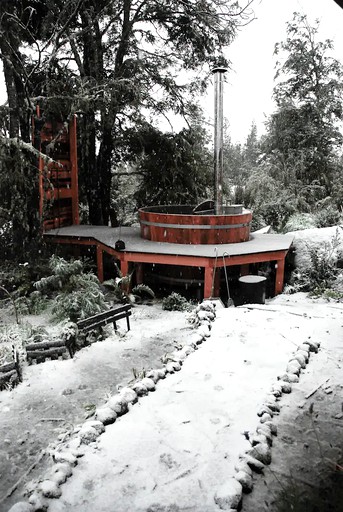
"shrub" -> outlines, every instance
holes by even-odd
[[[310,292],[315,295],[321,295],[326,291],[332,288],[337,281],[337,279],[341,272],[337,265],[337,263],[340,253],[340,246],[341,242],[338,229],[336,233],[329,242],[326,242],[319,246],[305,244],[307,248],[309,257],[309,261],[307,265],[294,271],[291,277],[291,285],[288,289],[287,292],[303,291]]]
[[[55,256],[51,256],[50,263],[51,275],[42,279],[35,283],[35,287],[42,293],[49,295],[56,291],[60,292],[53,299],[52,313],[58,320],[69,319],[74,322],[100,312],[108,308],[97,277],[93,274],[89,272],[85,272],[84,264],[81,260],[77,260],[68,262],[62,258]]]
[[[307,229],[316,228],[317,226],[317,221],[316,216],[309,213],[294,213],[288,220],[283,229],[284,234],[285,233]]]
[[[189,309],[190,309],[190,304],[186,299],[186,298],[175,292],[173,292],[167,297],[163,299],[162,303],[162,307],[164,310],[173,311],[185,311]]]

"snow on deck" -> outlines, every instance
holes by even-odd
[[[74,225],[48,231],[45,235],[46,238],[53,237],[68,237],[80,239],[90,239],[99,242],[114,250],[116,241],[120,239],[124,241],[126,246],[124,252],[146,253],[153,254],[164,254],[206,257],[215,257],[217,252],[218,257],[222,257],[224,253],[229,256],[237,256],[262,253],[282,251],[288,251],[293,239],[293,234],[268,234],[252,233],[249,241],[240,243],[211,245],[211,244],[192,245],[156,242],[140,238],[140,227],[128,227],[114,228],[106,226]]]

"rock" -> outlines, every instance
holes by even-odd
[[[184,353],[187,356],[194,352],[196,350],[190,345],[186,345],[188,346],[184,346],[181,350],[180,353]]]
[[[304,344],[309,346],[309,351],[311,352],[318,353],[318,351],[320,344],[319,342],[315,342],[311,340],[306,340],[304,343]]]
[[[270,434],[268,437],[263,433],[262,432],[254,434],[250,437],[250,441],[252,445],[253,446],[254,446],[260,443],[266,443],[270,445],[271,445],[270,440],[272,439]]]
[[[55,462],[58,463],[63,463],[65,462],[70,464],[74,467],[77,463],[77,459],[76,456],[71,453],[66,451],[62,452],[58,452],[56,451],[52,453],[52,457]]]
[[[292,383],[296,383],[299,382],[299,376],[295,374],[291,373],[287,374],[288,378],[288,382]],[[286,378],[285,381],[286,383]]]
[[[90,427],[94,428],[97,432],[99,436],[101,434],[105,431],[105,428],[102,422],[98,420],[87,420],[82,426],[81,431],[85,426],[86,428]]]
[[[277,377],[278,381],[290,382],[289,381],[289,374],[285,373],[283,374],[282,374]]]
[[[252,470],[245,460],[239,460],[235,466],[234,468],[237,472],[241,472],[242,471],[246,473],[251,476],[252,476]]]
[[[271,450],[267,443],[258,443],[246,453],[264,464],[265,465],[269,465],[271,462]]]
[[[35,491],[28,499],[29,503],[33,505],[33,510],[36,511],[40,512],[44,512],[48,510],[49,503],[47,499],[43,497],[41,493]]]
[[[214,496],[214,500],[221,510],[237,509],[241,502],[242,498],[242,486],[235,478],[231,478],[218,489]]]
[[[256,431],[257,435],[261,435],[265,437],[268,444],[271,446],[273,441],[272,436],[271,430],[270,429],[266,424],[262,424],[256,428]]]
[[[266,413],[264,413],[261,417],[260,419],[260,423],[263,423],[271,421],[272,418],[270,414]]]
[[[271,390],[271,394],[272,394],[276,397],[281,397],[282,393],[282,388],[279,382],[275,383],[274,383]]]
[[[258,416],[261,417],[262,417],[264,413],[266,413],[273,417],[273,410],[272,412],[271,408],[264,404],[259,410],[257,413]]]
[[[275,436],[277,436],[277,426],[273,423],[270,421],[271,422],[266,422],[265,425],[267,425],[270,429],[271,434]]]
[[[167,371],[166,373],[166,368],[164,367],[160,369],[155,370],[158,372],[160,378],[163,379],[165,378]]]
[[[155,384],[154,382],[151,378],[145,377],[141,380],[141,384],[143,384],[148,390],[149,391],[154,391],[155,389]]]
[[[305,362],[308,363],[309,361],[309,352],[301,349],[299,347],[296,353],[296,354],[300,354],[301,355],[305,358]]]
[[[215,317],[215,316],[212,311],[201,310],[197,312],[197,316],[200,321],[213,321]]]
[[[248,493],[252,491],[253,487],[253,483],[252,476],[244,471],[239,471],[235,476],[236,480],[242,485],[242,488],[243,492]]]
[[[50,479],[59,486],[64,483],[66,482],[67,478],[66,474],[62,471],[56,471],[51,475]]]
[[[54,482],[50,480],[45,480],[39,484],[39,488],[44,496],[48,498],[55,499],[59,498],[61,496],[62,492],[58,485]]]
[[[127,401],[124,400],[122,395],[118,394],[116,394],[109,399],[104,407],[108,407],[113,410],[116,414],[118,416],[122,415],[127,413],[128,409]]]
[[[308,356],[309,355],[310,349],[309,345],[304,343],[302,343],[302,344],[298,346],[298,350],[301,350],[307,352]]]
[[[298,353],[297,353],[293,355],[291,361],[290,359],[290,364],[293,361],[298,361],[301,366],[302,369],[305,369],[306,367],[306,360],[304,356]]]
[[[156,384],[160,378],[159,374],[157,370],[149,370],[151,371],[147,372],[146,377],[153,380],[154,383]]]
[[[34,508],[33,505],[26,502],[18,502],[11,507],[8,512],[34,512]]]
[[[120,391],[119,393],[122,403],[129,403],[133,404],[137,402],[138,399],[137,394],[134,390],[128,387],[123,387]],[[158,374],[159,378],[165,378],[160,375],[163,373],[161,370],[152,370]]]
[[[148,394],[148,389],[140,382],[136,382],[132,387],[132,388],[136,393],[139,396],[143,396]]]
[[[201,325],[197,330],[197,333],[201,336],[202,340],[210,336],[210,332],[208,326]]]
[[[263,463],[258,460],[254,457],[246,453],[243,457],[242,461],[243,460],[246,461],[246,462],[252,470],[258,473],[262,473],[265,467]]]
[[[65,474],[66,478],[69,478],[72,474],[72,469],[69,463],[58,463],[54,465],[52,469],[52,474],[56,473],[57,472],[62,472]]]
[[[291,373],[294,374],[299,375],[301,367],[300,363],[298,361],[292,360],[287,364],[286,371],[287,374]]]
[[[176,362],[171,361],[165,365],[167,366],[165,367],[168,373],[174,373],[175,371],[179,371],[181,370],[181,366],[180,364]]]
[[[279,413],[280,411],[280,405],[275,401],[276,402],[272,402],[266,401],[264,405],[270,408],[273,413]]]
[[[291,393],[292,389],[292,387],[290,383],[289,382],[281,381],[280,383],[282,387],[282,392],[287,394]]]
[[[214,313],[215,314],[216,307],[215,303],[214,303],[209,300],[205,300],[199,305],[199,309],[205,310],[206,311],[210,311]]]
[[[83,444],[88,444],[95,441],[99,435],[98,431],[94,428],[91,426],[85,426],[87,427],[82,427],[79,433],[79,435]]]
[[[102,406],[104,407],[97,408],[95,414],[95,418],[102,422],[105,426],[106,425],[114,423],[117,417],[117,413],[111,408],[107,406]]]

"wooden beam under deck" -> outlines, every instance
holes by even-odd
[[[127,275],[129,270],[129,264],[139,264],[139,281],[143,282],[143,263],[179,266],[200,267],[204,268],[204,298],[208,298],[219,294],[219,282],[215,281],[215,285],[213,288],[213,277],[216,268],[221,268],[225,266],[241,266],[242,271],[242,275],[245,275],[250,264],[276,261],[275,295],[281,293],[284,285],[284,272],[285,260],[288,250],[255,252],[251,254],[225,255],[219,258],[208,256],[197,256],[196,254],[188,255],[151,252],[118,251],[93,237],[81,237],[57,235],[51,236],[46,235],[47,238],[55,243],[92,246],[96,246],[97,262],[97,271],[99,280],[103,281],[104,277],[103,262],[103,251],[114,257],[120,262],[120,268],[123,275]]]

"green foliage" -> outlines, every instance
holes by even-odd
[[[132,290],[132,294],[137,297],[141,300],[151,300],[155,299],[155,294],[153,290],[148,286],[144,284],[137,284]]]
[[[83,319],[107,309],[107,305],[97,277],[93,274],[84,270],[84,264],[81,260],[77,260],[68,262],[62,258],[54,255],[50,260],[51,275],[36,282],[35,285],[38,291],[47,295],[53,295],[53,292],[59,291],[53,299],[52,310],[53,315],[59,320],[68,319],[74,322],[80,319]]]
[[[313,214],[305,213],[294,213],[288,220],[283,228],[283,232],[287,233],[289,232],[307,229],[314,228],[318,227],[315,216]]]
[[[318,246],[307,246],[309,257],[309,262],[301,268],[295,270],[291,277],[289,292],[298,291],[305,291],[317,296],[327,294],[329,290],[333,288],[338,277],[341,279],[342,271],[337,267],[337,263],[340,253],[341,238],[338,229],[335,235],[330,241]]]
[[[187,300],[186,298],[175,292],[174,292],[169,295],[169,296],[164,298],[162,302],[162,309],[170,311],[185,311],[190,309],[190,304]]]
[[[135,195],[138,207],[161,204],[196,204],[207,197],[212,178],[212,158],[206,147],[206,133],[199,128],[195,129],[183,130],[177,134],[160,132],[149,125],[145,125],[142,130],[131,132],[131,141],[133,152],[136,156],[137,170],[141,175],[141,183]]]

